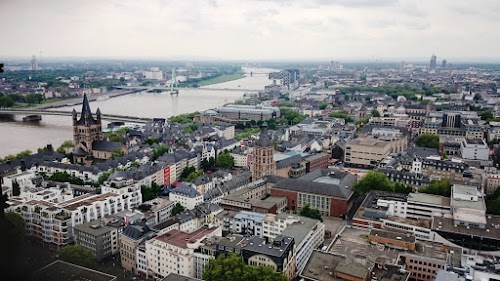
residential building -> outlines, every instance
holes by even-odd
[[[136,210],[143,214],[146,219],[146,223],[150,226],[156,225],[164,222],[171,217],[172,210],[175,204],[175,202],[169,200],[161,197],[153,199],[149,201],[144,202],[138,206]]]
[[[119,234],[119,247],[120,251],[121,265],[125,270],[136,274],[138,273],[137,262],[137,251],[140,244],[144,241],[149,239],[155,235],[155,231],[154,233],[145,222],[134,224],[130,224],[124,228],[123,232]]]
[[[325,230],[325,225],[319,220],[301,216],[289,215],[285,213],[281,213],[276,215],[272,214],[267,214],[263,222],[263,230],[262,237],[263,237],[271,241],[281,234],[285,236],[293,237],[295,242],[294,255],[296,259],[296,272],[298,273],[302,271],[314,249],[318,248],[324,242]]]
[[[92,252],[98,261],[101,261],[116,254],[119,250],[118,246],[118,235],[124,225],[116,219],[110,220],[109,221],[101,219],[74,226],[74,236],[75,244],[88,249]]]
[[[194,251],[201,246],[203,240],[212,236],[222,236],[222,231],[220,227],[215,227],[211,228],[203,228],[194,232],[188,233],[177,230],[172,230],[162,235],[146,241],[146,253],[149,275],[162,278],[172,273],[181,274],[190,277],[195,277],[195,260]]]
[[[262,237],[263,235],[263,222],[266,214],[245,211],[241,211],[236,214],[230,222],[229,229],[232,233],[250,235],[256,235]]]
[[[270,267],[276,271],[284,273],[288,280],[292,280],[295,276],[296,269],[294,252],[295,244],[293,237],[277,235],[274,240],[268,241],[257,236],[253,237],[241,250],[241,254],[245,262],[250,265],[257,266],[266,266]]]
[[[169,197],[170,201],[177,202],[181,204],[185,208],[189,210],[193,209],[198,205],[203,203],[203,195],[196,190],[192,184],[183,182],[179,185],[173,190],[169,193]]]

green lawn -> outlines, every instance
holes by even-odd
[[[209,85],[222,83],[234,80],[237,80],[245,77],[246,76],[242,73],[237,72],[239,73],[228,74],[224,74],[216,77],[201,81],[197,82],[193,82],[184,84],[183,86],[188,87],[193,87],[194,84],[196,84],[200,87]]]

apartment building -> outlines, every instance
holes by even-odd
[[[267,241],[266,239],[255,236],[242,248],[241,253],[245,263],[255,266],[267,266],[276,271],[284,273],[288,280],[292,280],[295,276],[296,272],[296,262],[294,254],[295,242],[292,236],[277,235],[273,241]]]
[[[169,194],[169,200],[174,202],[179,203],[185,208],[189,210],[193,209],[198,205],[203,203],[203,195],[198,192],[192,184],[183,182],[179,185],[173,190]]]
[[[86,194],[82,195],[58,204],[39,200],[35,200],[25,201],[21,199],[12,198],[8,201],[9,206],[8,210],[13,211],[20,214],[25,220],[28,234],[40,239],[45,242],[54,244],[59,247],[73,242],[73,227],[90,221],[113,215],[124,210],[124,206],[122,196],[112,193],[107,193],[98,195]]]
[[[74,236],[75,244],[90,250],[94,255],[98,261],[102,261],[104,259],[116,254],[119,250],[118,246],[118,235],[121,231],[124,225],[116,219],[107,221],[108,220],[101,219],[74,226]]]
[[[188,233],[177,230],[172,230],[164,234],[149,240],[145,242],[148,268],[148,271],[151,276],[162,278],[172,273],[184,275],[190,277],[195,277],[195,261],[194,250],[199,248],[202,244],[203,240],[212,236],[222,236],[222,231],[220,227],[215,227],[211,228],[203,228],[191,233]]]
[[[133,273],[137,275],[139,271],[137,265],[137,252],[139,247],[142,242],[151,238],[157,234],[149,228],[145,222],[139,222],[141,223],[131,224],[124,228],[123,232],[119,234],[119,240],[118,238],[120,254],[121,261],[121,265],[125,270]]]
[[[295,242],[294,254],[296,261],[296,273],[301,272],[305,266],[314,249],[318,248],[324,241],[325,227],[323,223],[318,220],[300,216],[289,215],[284,213],[275,215],[273,214],[267,214],[263,222],[263,232],[262,236],[270,241],[274,240],[279,235],[293,237]]]
[[[142,213],[146,219],[146,223],[151,226],[159,224],[166,221],[171,215],[175,202],[169,200],[164,198],[159,197],[153,199],[149,201],[144,202],[136,208],[136,211]]]
[[[256,235],[262,237],[263,235],[263,222],[266,215],[265,214],[246,211],[241,211],[236,214],[232,220],[230,220],[229,229],[233,233],[239,234]]]

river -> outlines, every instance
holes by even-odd
[[[119,97],[90,102],[91,109],[94,113],[98,106],[103,114],[112,114],[154,118],[167,118],[179,114],[205,110],[233,102],[243,96],[244,91],[232,91],[223,89],[262,89],[271,82],[266,75],[257,74],[250,77],[249,73],[252,71],[262,73],[276,70],[259,68],[243,68],[248,75],[244,78],[223,83],[210,85],[197,89],[180,89],[178,95],[171,95],[167,92],[159,93],[140,92]],[[0,116],[0,157],[19,152],[28,149],[34,152],[39,148],[51,144],[56,148],[66,140],[72,140],[72,124],[71,117],[57,116],[42,116],[42,120],[38,123],[28,123],[22,122],[22,116]],[[73,107],[62,107],[56,109],[72,111]],[[76,105],[75,109],[80,113],[81,105]],[[103,129],[107,123],[103,122]]]

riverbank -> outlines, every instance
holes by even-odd
[[[82,97],[73,97],[75,98],[59,99],[54,101],[28,106],[22,108],[29,109],[31,108],[36,109],[41,109],[58,108],[68,106],[78,105],[82,104]],[[88,98],[89,102],[108,99],[122,96],[138,92],[139,90],[132,91],[130,90],[114,90],[105,94],[97,95],[89,95]]]
[[[223,74],[219,76],[205,80],[200,81],[196,82],[192,82],[184,84],[183,86],[190,88],[195,87],[195,86],[200,87],[217,84],[223,83],[227,82],[241,79],[246,77],[247,76],[243,73],[239,72],[240,73],[227,74]]]

